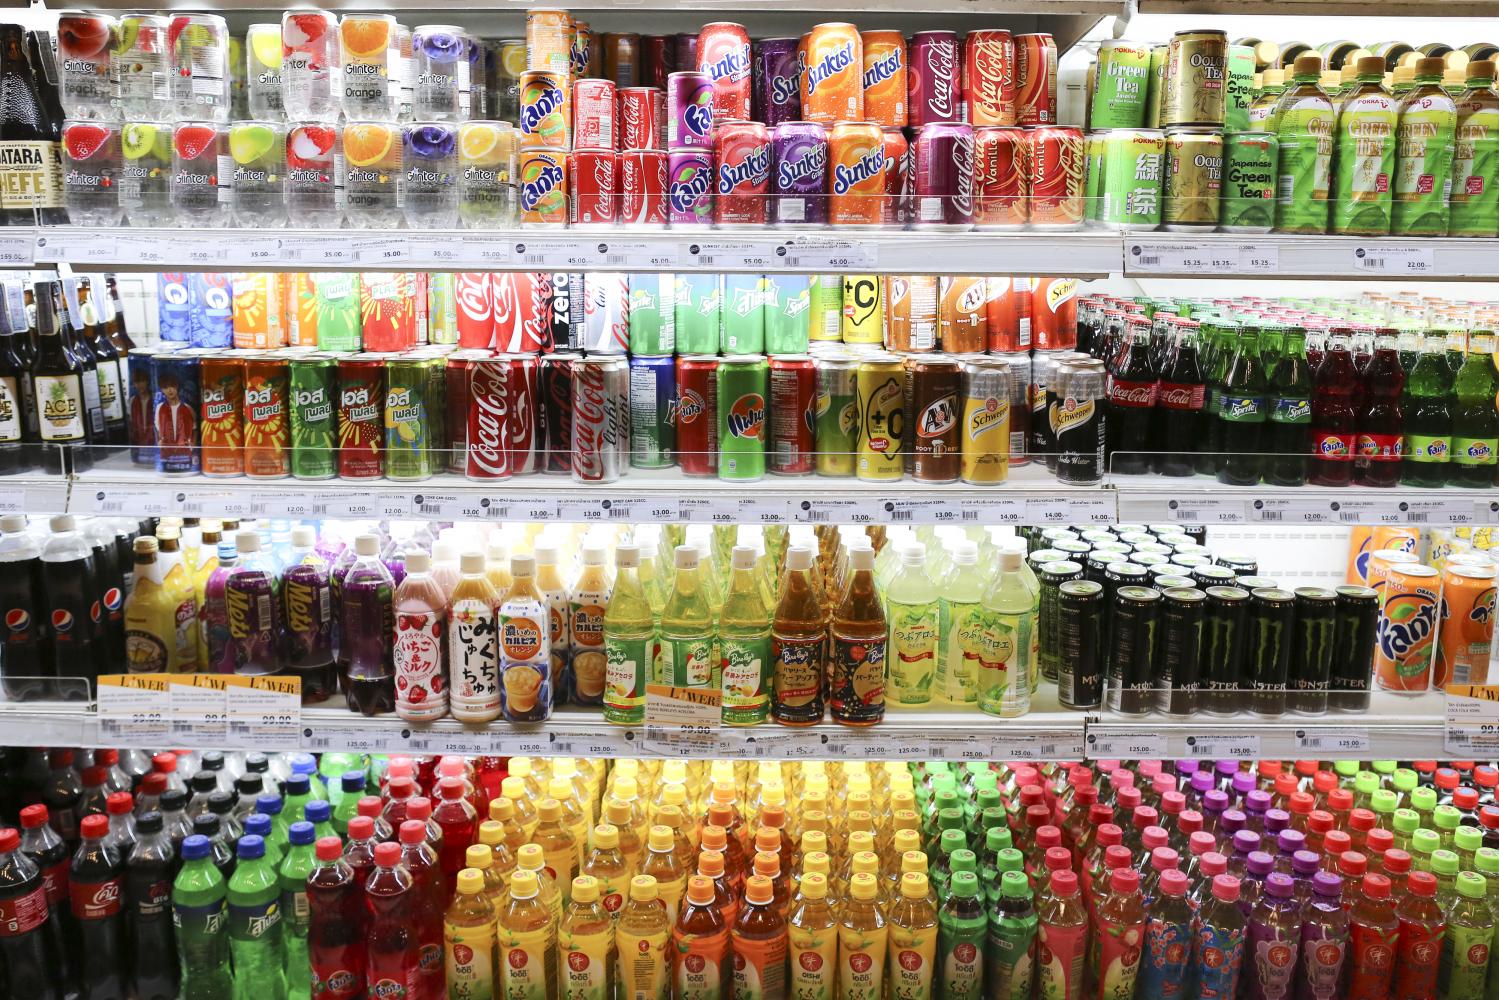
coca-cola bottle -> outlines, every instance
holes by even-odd
[[[1398,331],[1391,329],[1376,330],[1372,355],[1363,370],[1361,380],[1353,380],[1360,402],[1356,420],[1357,432],[1354,452],[1357,457],[1357,477],[1360,484],[1378,487],[1393,487],[1399,482],[1404,446],[1405,418],[1403,396],[1406,378],[1398,347]]]
[[[124,864],[117,851],[105,841],[110,826],[106,817],[95,815],[84,818],[80,826],[82,840],[74,855],[70,869],[71,911],[77,925],[81,954],[86,959],[79,964],[81,1000],[125,1000],[127,975],[123,899]]]
[[[1264,430],[1268,410],[1264,369],[1259,349],[1259,330],[1246,327],[1240,330],[1224,382],[1219,411],[1224,455],[1217,477],[1219,482],[1230,485],[1254,485],[1260,482],[1264,461]]]
[[[1111,459],[1110,470],[1118,474],[1140,474],[1148,471],[1151,458],[1151,434],[1157,387],[1156,374],[1150,362],[1150,321],[1140,314],[1127,317],[1128,340],[1110,382],[1107,427],[1107,450]]]
[[[62,994],[52,939],[48,931],[50,912],[42,879],[38,868],[21,849],[20,833],[11,827],[0,830],[0,954],[4,960],[8,1000],[60,1000]]]
[[[73,767],[74,755],[72,750],[52,750],[49,755],[49,775],[41,795],[48,811],[48,818],[52,828],[62,840],[70,845],[78,840],[82,791],[78,775]]]
[[[63,180],[60,151],[60,120],[53,121],[40,98],[46,81],[27,59],[25,31],[19,24],[0,24],[0,107],[4,113],[0,117],[0,219],[7,225],[66,224],[68,218],[63,205]]]
[[[1270,409],[1266,438],[1266,450],[1271,453],[1265,475],[1267,482],[1282,486],[1301,486],[1307,482],[1311,416],[1310,407],[1311,386],[1305,359],[1305,330],[1293,328],[1285,332],[1283,345],[1273,362],[1274,366],[1269,379]]]
[[[1175,319],[1176,340],[1159,383],[1155,441],[1157,471],[1165,476],[1186,477],[1195,473],[1195,454],[1201,446],[1201,421],[1205,403],[1205,387],[1198,347],[1198,322],[1190,319]]]
[[[51,953],[56,956],[59,981],[70,990],[74,979],[73,949],[69,946],[69,878],[70,856],[67,846],[49,824],[47,806],[35,803],[20,810],[21,836],[20,849],[37,868],[47,900],[49,918],[45,931],[50,940]]]
[[[1352,482],[1359,445],[1360,416],[1356,398],[1359,394],[1359,376],[1355,367],[1348,330],[1339,328],[1330,331],[1319,365],[1314,369],[1311,405],[1311,461],[1308,482],[1318,486],[1347,486]],[[1398,357],[1393,362],[1398,370]]]

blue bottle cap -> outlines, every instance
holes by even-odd
[[[261,836],[254,834],[248,834],[240,838],[237,845],[237,857],[241,859],[257,859],[263,857],[265,853],[265,841]]]
[[[191,834],[182,841],[181,848],[182,857],[184,861],[200,860],[209,856],[211,849],[209,838],[201,834]]]
[[[316,838],[313,823],[303,820],[291,824],[288,830],[288,840],[293,845],[303,845],[312,844]]]

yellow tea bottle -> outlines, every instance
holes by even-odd
[[[495,987],[496,915],[494,907],[485,891],[485,877],[478,869],[466,868],[458,873],[454,899],[445,916],[444,929],[446,972],[449,1000],[487,1000],[493,996]]]
[[[571,901],[564,911],[558,933],[558,1000],[612,1000],[615,994],[616,964],[614,922],[601,900],[599,880],[589,875],[579,875],[572,883]]]
[[[563,824],[561,804],[554,798],[549,797],[541,800],[538,806],[540,820],[532,840],[541,847],[548,873],[563,893],[564,904],[573,878],[577,874],[578,854],[577,842],[572,832]]]
[[[539,884],[535,872],[520,868],[512,877],[508,901],[498,920],[498,946],[501,992],[504,997],[556,997],[556,919],[539,896]]]
[[[838,931],[838,986],[836,996],[841,1000],[864,1000],[880,997],[883,992],[883,975],[886,958],[889,929],[879,903],[878,877],[861,871],[851,877],[848,890],[849,897],[840,916]]]
[[[631,874],[630,868],[619,847],[619,829],[614,825],[606,823],[594,827],[594,846],[584,860],[581,872],[596,879],[598,896],[604,909],[613,917],[617,916],[624,903]]]
[[[130,673],[164,672],[170,669],[181,670],[189,669],[191,665],[174,665],[176,601],[157,577],[158,541],[152,536],[139,536],[133,542],[135,583],[124,605],[126,667]]]
[[[787,983],[789,996],[799,998],[815,998],[827,1000],[833,996],[836,979],[839,928],[837,918],[828,897],[828,882],[825,874],[811,871],[802,876],[788,923],[789,978]]]
[[[906,1000],[928,1000],[934,996],[934,968],[937,945],[937,913],[929,898],[927,876],[917,873],[904,873],[901,878],[899,894],[889,910],[889,952],[888,973],[891,995]]]
[[[637,1000],[668,1000],[670,993],[670,952],[671,924],[658,896],[656,880],[648,875],[638,875],[631,880],[630,897],[620,915],[616,931],[616,945],[619,965],[618,984],[622,995]]]
[[[687,874],[675,852],[675,841],[671,829],[663,825],[652,826],[648,836],[647,852],[641,866],[641,874],[652,878],[654,885],[653,898],[659,899],[664,906],[669,925],[675,923],[686,886]]]

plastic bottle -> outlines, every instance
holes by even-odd
[[[552,914],[554,919],[560,921],[563,908],[562,895],[545,863],[544,854],[538,844],[525,844],[517,853],[517,871],[524,870],[530,871],[536,876],[538,883],[538,896]]]
[[[1422,57],[1415,61],[1415,86],[1399,102],[1396,141],[1392,233],[1396,235],[1447,235],[1450,216],[1451,173],[1457,116],[1455,100],[1441,87],[1444,63],[1440,57]]]
[[[1435,877],[1430,872],[1413,872],[1408,879],[1405,893],[1396,906],[1395,911],[1398,922],[1398,949],[1394,964],[1394,996],[1434,996],[1440,967],[1440,959],[1447,922],[1435,899],[1437,887]],[[1358,977],[1361,970],[1357,960],[1354,966],[1354,976]],[[1363,953],[1356,944],[1356,959],[1362,960]],[[1366,887],[1371,879],[1365,879]]]
[[[1321,234],[1328,231],[1330,204],[1330,177],[1336,117],[1330,100],[1319,84],[1321,57],[1313,53],[1305,53],[1296,57],[1292,67],[1292,82],[1283,92],[1273,113],[1279,145],[1278,189],[1281,193],[1276,209],[1276,232]]]
[[[614,550],[617,575],[603,618],[603,637],[606,673],[603,697],[603,713],[605,721],[619,725],[640,725],[644,722],[645,684],[653,679],[655,635],[654,617],[639,575],[639,546],[632,544],[621,544]]]
[[[126,669],[131,672],[151,672],[180,671],[191,669],[195,663],[176,663],[176,603],[172,595],[166,591],[157,575],[158,542],[153,536],[136,537],[133,544],[135,575],[135,584],[124,603]]]
[[[813,551],[805,546],[791,546],[786,553],[786,568],[779,585],[779,594],[772,619],[771,652],[771,716],[783,725],[804,726],[822,721],[826,710],[823,689],[823,668],[827,639],[827,620],[822,596],[812,577]]]
[[[278,674],[282,669],[281,647],[281,605],[280,578],[269,557],[261,553],[261,539],[255,531],[243,530],[236,535],[235,542],[239,560],[226,581],[225,592],[235,673],[246,675]],[[169,571],[166,586],[171,591],[171,575],[176,572],[186,579],[186,571],[179,565]]]
[[[888,642],[888,630],[884,609],[873,579],[873,551],[869,548],[855,548],[850,555],[848,583],[831,617],[828,669],[831,713],[834,721],[851,726],[877,725],[884,717]]]
[[[477,827],[477,813],[465,794],[464,779],[450,775],[439,780],[437,790],[439,799],[431,817],[443,831],[443,838],[440,853],[440,861],[446,891],[451,894],[456,884],[457,873],[464,867],[464,853],[475,838]]]
[[[655,884],[655,897],[663,903],[670,923],[674,924],[677,918],[681,900],[685,892],[687,874],[674,850],[674,838],[670,827],[658,824],[651,827],[648,833],[646,851],[641,864],[640,873],[652,877]]]
[[[126,932],[122,903],[123,864],[118,852],[107,841],[108,819],[100,814],[83,817],[79,825],[81,841],[72,858],[69,879],[75,939],[85,959],[79,965],[80,985],[85,1000],[106,1000],[125,996]]]
[[[550,630],[548,605],[538,587],[536,575],[536,560],[529,556],[513,556],[511,562],[513,584],[501,600],[498,608],[501,708],[506,720],[525,722],[543,721],[550,716],[553,698],[550,668]],[[455,614],[455,635],[458,630]]]
[[[1109,876],[1109,893],[1098,906],[1096,919],[1099,963],[1096,972],[1101,997],[1132,995],[1140,963],[1140,949],[1144,942],[1145,913],[1139,889],[1139,874],[1130,867],[1118,867]]]
[[[283,604],[284,642],[283,660],[289,670],[301,679],[304,704],[324,701],[335,693],[337,681],[333,645],[334,614],[328,563],[316,548],[316,530],[310,526],[300,525],[291,531],[291,551],[281,577],[281,592]]]
[[[536,573],[536,586],[547,608],[549,681],[551,693],[557,703],[565,703],[571,686],[568,674],[570,645],[570,603],[568,586],[562,578],[558,564],[558,552],[555,545],[539,542],[534,546]]]
[[[47,805],[37,803],[21,808],[19,815],[21,828],[19,849],[38,870],[48,909],[48,918],[42,929],[43,936],[48,940],[48,953],[56,957],[58,965],[58,978],[65,987],[71,988],[75,977],[75,963],[63,943],[67,923],[70,918],[69,873],[71,857],[66,845],[48,823]]]
[[[939,931],[937,911],[933,905],[926,875],[912,872],[903,874],[899,884],[900,888],[888,909],[889,942],[887,980],[891,996],[916,998],[955,995],[942,992],[938,984]]]
[[[847,899],[839,916],[838,939],[838,986],[836,996],[841,1000],[882,996],[889,929],[879,899],[878,877],[868,873],[857,873],[850,879]],[[867,572],[871,567],[856,567],[855,572]],[[869,552],[872,565],[872,550],[855,550]]]
[[[173,939],[171,905],[172,876],[176,863],[176,852],[163,830],[161,813],[153,811],[141,816],[137,826],[137,839],[126,860],[125,887],[134,996],[140,1000],[175,1000],[178,992],[178,971]]]
[[[620,829],[612,824],[605,823],[594,827],[593,845],[585,857],[580,872],[594,879],[600,904],[612,915],[618,912],[625,902],[629,881],[634,874],[620,849]]]
[[[940,641],[940,615],[937,590],[926,570],[926,550],[919,546],[909,546],[899,552],[900,565],[884,594],[888,622],[890,663],[887,698],[891,703],[907,705],[925,704],[931,701]]]
[[[66,983],[60,967],[61,955],[56,951],[58,928],[52,926],[46,891],[40,869],[22,848],[21,836],[14,828],[0,829],[0,905],[5,911],[4,933],[0,937],[0,954],[4,958],[9,996],[31,1000],[61,1000]],[[171,961],[169,938],[167,960]]]
[[[1088,951],[1089,917],[1081,894],[1078,876],[1069,869],[1051,872],[1051,889],[1038,912],[1037,959],[1038,992],[1041,996],[1058,1000],[1082,1000],[1085,988],[1086,963]],[[1185,951],[1190,957],[1190,944]]]
[[[424,990],[433,991],[432,995],[441,994],[443,979],[443,961],[442,926],[445,898],[441,871],[436,852],[430,844],[425,820],[413,818],[400,823],[398,830],[398,839],[401,850],[401,861],[413,879],[412,906],[409,918],[415,929],[418,946],[419,965],[418,976]]]
[[[50,623],[49,640],[43,644],[42,674],[49,677],[93,679],[99,671],[95,656],[95,622],[91,613],[94,566],[91,546],[76,529],[74,518],[68,514],[50,518],[50,532],[40,554],[44,620]],[[58,693],[81,698],[74,692],[55,689]]]
[[[1184,873],[1172,869],[1161,872],[1157,892],[1148,911],[1137,988],[1138,995],[1159,997],[1181,995],[1190,971],[1192,949],[1191,944],[1194,913],[1185,896],[1189,881]]]
[[[1034,642],[1038,611],[1038,599],[1028,588],[1022,575],[1023,557],[1019,551],[1003,551],[999,559],[999,574],[984,598],[983,605],[993,624],[994,636],[986,650],[990,659],[981,658],[976,670],[979,707],[987,713],[1004,717],[1018,717],[1028,713],[1030,701],[1030,681],[1028,667],[1028,650]]]
[[[1490,963],[1489,945],[1494,935],[1496,921],[1486,902],[1487,886],[1484,876],[1471,872],[1463,872],[1457,876],[1457,899],[1448,911],[1446,930],[1442,943],[1438,986],[1442,996],[1453,999],[1461,997],[1478,997],[1484,992]]]
[[[315,844],[315,862],[306,879],[307,917],[307,949],[310,974],[320,1000],[351,1000],[364,994],[366,959],[365,931],[367,920],[363,887],[356,879],[354,868],[343,857],[343,842],[336,836],[318,838]]]
[[[409,552],[405,564],[406,574],[394,592],[393,664],[396,714],[407,721],[427,723],[447,715],[449,698],[447,608],[442,590],[430,572],[430,558],[424,552]]]
[[[826,875],[812,872],[803,875],[799,884],[798,901],[794,904],[788,920],[788,991],[792,997],[833,997],[838,965],[839,925],[837,915],[828,899],[828,881]]]
[[[559,887],[563,887],[563,904],[578,867],[578,844],[572,830],[564,823],[561,804],[555,797],[542,798],[538,805],[539,822],[531,840],[540,846],[544,855],[546,866]]]
[[[380,537],[368,534],[356,537],[354,546],[356,557],[341,580],[339,588],[339,611],[341,623],[340,657],[346,696],[352,709],[368,716],[394,710],[393,634],[394,630],[393,598],[395,583],[390,571],[380,557]]]
[[[767,998],[787,998],[786,965],[788,950],[788,935],[785,915],[776,897],[772,879],[764,874],[756,874],[747,879],[744,898],[731,931],[732,947],[732,992],[734,996],[757,996]]]
[[[203,648],[205,658],[201,669],[218,673],[233,673],[233,648],[230,639],[226,590],[227,580],[238,564],[238,555],[233,538],[237,532],[237,522],[225,522],[224,533],[219,545],[217,566],[211,570],[203,584],[202,601],[198,611],[199,645]]]
[[[308,935],[309,929],[308,878],[315,864],[314,825],[304,819],[290,824],[288,831],[288,849],[278,868],[282,919],[283,964],[288,1000],[309,1000],[311,990]]]
[[[1299,1000],[1334,1000],[1338,997],[1344,964],[1348,954],[1350,939],[1350,918],[1341,901],[1342,881],[1337,875],[1319,871],[1312,879],[1312,895],[1302,906],[1299,964],[1296,973],[1296,995]]]
[[[605,618],[611,597],[611,587],[605,563],[605,547],[591,543],[583,545],[581,555],[582,569],[570,592],[568,605],[571,676],[570,698],[577,704],[598,705],[604,698],[608,676],[605,636]]]
[[[459,872],[456,879],[456,893],[444,918],[445,967],[448,997],[493,997],[496,975],[496,915],[494,906],[485,892],[484,877],[478,870],[467,868]]]
[[[283,1000],[287,995],[283,974],[282,945],[282,913],[278,904],[280,893],[276,871],[266,859],[266,843],[260,835],[248,834],[240,839],[236,848],[237,866],[228,886],[230,948],[235,970],[232,995],[235,1000],[255,1000],[266,997]]]
[[[617,965],[614,937],[614,919],[601,902],[599,882],[591,876],[581,875],[573,880],[571,898],[563,914],[558,933],[558,995],[561,1000],[605,1000],[614,996]]]
[[[988,585],[984,575],[977,567],[978,551],[976,544],[960,542],[952,555],[952,571],[942,583],[938,597],[939,619],[938,629],[940,637],[934,686],[939,696],[955,704],[972,704],[977,702],[977,669],[985,634],[982,600]]]
[[[197,660],[197,637],[194,627],[197,615],[195,586],[192,570],[186,565],[180,550],[180,528],[163,524],[158,526],[158,579],[174,606],[174,627],[171,659],[182,671]],[[95,558],[96,571],[102,574],[106,571],[101,555],[102,547],[96,547]],[[272,615],[279,620],[279,607],[272,607]],[[272,651],[272,659],[279,658],[279,648]],[[97,635],[102,638],[105,634],[101,631]],[[279,594],[279,586],[274,591]]]
[[[0,640],[0,654],[4,657],[0,675],[0,688],[9,699],[20,700],[48,695],[48,685],[42,679],[48,671],[44,666],[44,639],[50,619],[45,617],[40,556],[41,546],[37,537],[26,530],[26,518],[22,515],[6,515],[0,518],[0,570],[5,583],[0,586],[0,613],[8,624]]]
[[[171,895],[182,1000],[221,1000],[231,994],[230,948],[227,927],[226,882],[213,861],[211,844],[206,836],[195,834],[184,839],[181,850],[183,865],[174,882]]]
[[[671,993],[671,972],[670,949],[672,924],[658,899],[656,880],[647,873],[631,879],[630,896],[616,922],[616,944],[619,963],[617,987],[623,994],[641,1000],[667,1000]]]
[[[732,568],[718,626],[723,725],[755,725],[765,721],[769,714],[772,662],[772,612],[766,602],[757,566],[756,549],[751,546],[735,546],[732,551]]]
[[[711,608],[696,547],[683,545],[675,549],[674,560],[675,573],[670,594],[661,613],[658,671],[660,682],[685,687],[718,687],[721,673],[714,657],[716,638]]]
[[[1233,1000],[1238,994],[1238,985],[1245,954],[1246,920],[1238,904],[1239,881],[1232,876],[1221,873],[1213,878],[1211,894],[1199,911],[1194,940],[1192,980],[1196,987],[1199,1000]]]
[[[420,945],[415,915],[418,908],[415,883],[410,872],[401,861],[401,844],[386,842],[374,846],[373,867],[364,885],[368,916],[366,959],[363,978],[370,996],[418,997],[423,995],[420,973]]]

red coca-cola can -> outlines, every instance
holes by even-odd
[[[490,348],[493,343],[494,333],[492,275],[488,272],[458,272],[454,283],[455,315],[458,343],[461,348]]]
[[[547,473],[570,473],[572,466],[571,452],[573,375],[572,364],[582,355],[568,352],[542,356],[538,379],[538,393],[540,400],[540,425],[543,471]]]
[[[1022,228],[1029,219],[1029,181],[1030,141],[1025,129],[989,126],[974,129],[974,227],[980,229]]]
[[[465,474],[467,462],[466,443],[468,436],[468,413],[470,398],[470,382],[472,369],[477,362],[490,356],[486,350],[457,350],[447,356],[444,371],[444,425],[449,448],[445,464],[448,472],[460,475]]]
[[[624,452],[621,443],[627,448],[629,429],[628,365],[624,358],[616,356],[590,356],[577,358],[572,365],[572,479],[578,482],[616,482],[621,474]]]
[[[765,226],[768,218],[768,198],[772,156],[770,132],[764,124],[751,121],[731,121],[715,125],[713,140],[716,185],[714,202],[715,221],[718,226],[740,228]]]
[[[640,48],[641,66],[640,78],[642,83],[649,87],[665,89],[667,76],[675,70],[675,44],[673,36],[663,35],[642,35]]]
[[[1016,52],[1014,39],[1009,31],[1002,29],[980,29],[966,33],[963,45],[963,91],[967,122],[974,126],[1012,126],[1016,124]]]
[[[675,414],[677,433],[677,457],[679,466],[686,475],[715,476],[718,468],[717,411],[716,391],[718,358],[710,355],[678,357],[676,364],[676,392]]]
[[[612,80],[600,79],[579,79],[572,84],[573,148],[577,150],[588,149],[602,149],[613,150],[617,148],[620,134],[617,122],[616,84]]]
[[[500,351],[521,353],[538,352],[551,347],[550,280],[548,274],[528,272],[497,272],[492,275],[492,310],[493,322],[492,345]]]
[[[467,369],[467,401],[463,431],[463,473],[468,479],[483,480],[508,479],[512,473],[507,442],[509,434],[512,374],[509,359],[501,356],[470,360]]]
[[[887,128],[883,130],[885,162],[885,202],[883,208],[883,224],[887,227],[906,228],[914,221],[915,211],[914,179],[910,145],[902,128]]]
[[[633,227],[665,227],[668,218],[666,194],[667,186],[668,154],[661,148],[623,151],[619,158],[620,191],[618,216],[621,222]]]
[[[538,431],[538,391],[540,360],[536,355],[511,353],[498,355],[505,363],[508,373],[504,441],[509,471],[512,475],[534,474],[540,470],[540,441]]]
[[[1079,128],[1063,126],[1045,126],[1030,130],[1028,185],[1030,214],[1029,223],[1032,229],[1064,230],[1081,228],[1083,217],[1085,160],[1083,131]]]
[[[786,355],[771,358],[769,364],[769,393],[771,408],[771,437],[767,468],[771,473],[783,475],[808,475],[813,472],[816,452],[814,432],[816,420],[816,372],[814,360],[808,355]]]
[[[987,316],[988,350],[992,353],[1007,353],[1028,351],[1031,345],[1031,331],[1028,319],[1029,309],[1030,279],[1022,277],[990,277],[986,279],[987,285],[986,312]]]
[[[570,222],[575,225],[579,224],[612,225],[616,220],[618,201],[618,153],[611,149],[577,149],[572,154],[572,178],[570,208]]]
[[[1023,126],[1038,126],[1054,124],[1057,120],[1057,46],[1052,35],[1045,33],[1029,33],[1015,36],[1016,82],[1015,102],[1016,124]]]
[[[624,150],[661,149],[660,138],[662,131],[660,112],[664,110],[664,91],[654,87],[620,88],[617,93],[618,148]],[[661,101],[658,106],[656,95],[660,95]]]

